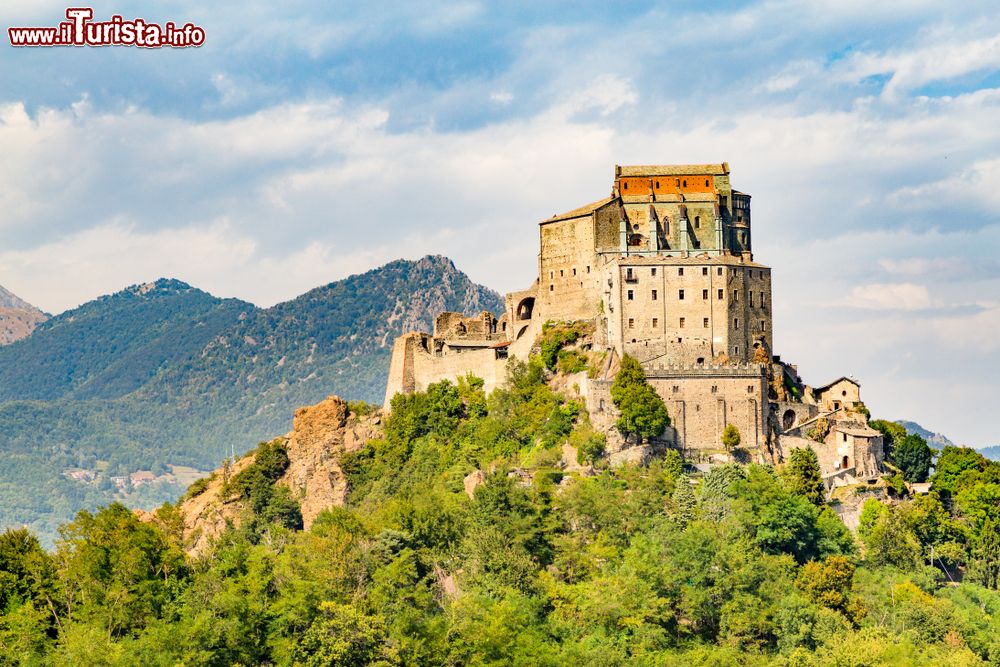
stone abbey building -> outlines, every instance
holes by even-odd
[[[433,333],[408,333],[395,341],[385,404],[398,392],[420,390],[434,382],[471,374],[484,378],[487,391],[503,382],[508,357],[528,358],[545,322],[582,321],[594,323],[593,349],[607,351],[604,373],[595,378],[583,373],[576,380],[595,425],[604,426],[613,442],[614,411],[609,392],[617,360],[627,353],[640,361],[651,384],[667,404],[672,424],[664,439],[694,460],[721,451],[721,433],[728,423],[738,427],[742,448],[761,460],[780,461],[790,446],[809,446],[816,450],[829,483],[878,474],[882,460],[881,436],[867,425],[856,383],[847,378],[815,390],[802,383],[795,368],[772,355],[771,269],[753,260],[750,196],[732,188],[728,164],[616,166],[611,196],[540,222],[539,277],[529,289],[506,295],[505,312],[468,318],[456,313],[443,313],[436,319]],[[628,446],[619,440],[612,449]]]

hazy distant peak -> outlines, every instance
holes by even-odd
[[[37,308],[0,286],[0,308],[5,308],[21,310],[37,311]]]
[[[933,448],[940,449],[946,446],[955,446],[953,442],[943,434],[933,432],[912,421],[902,420],[897,420],[897,423],[904,427],[908,433],[918,435],[924,438]]]

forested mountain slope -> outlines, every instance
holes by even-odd
[[[143,505],[175,496],[181,482],[169,465],[211,469],[232,450],[289,431],[293,409],[333,394],[376,402],[382,401],[393,339],[408,329],[428,329],[439,310],[454,310],[469,313],[503,308],[499,295],[472,282],[445,257],[429,256],[417,261],[399,261],[319,288],[266,310],[235,299],[220,299],[174,279],[130,287],[50,319],[28,338],[0,350],[0,526],[29,524],[48,540],[75,509],[118,498]],[[160,478],[156,481],[142,480],[139,489],[128,476],[148,469]]]

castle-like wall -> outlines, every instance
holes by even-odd
[[[540,227],[539,290],[537,304],[541,317],[552,320],[566,320],[589,319],[597,314],[599,307],[598,271],[595,244],[593,215],[589,215],[542,223]]]
[[[647,366],[646,371],[649,382],[666,404],[676,433],[677,446],[686,451],[719,451],[725,449],[720,438],[727,424],[732,424],[739,430],[741,437],[740,448],[755,453],[764,449],[768,439],[767,426],[766,376],[762,367],[756,363],[715,367]]]
[[[855,479],[867,479],[876,477],[881,474],[883,459],[883,440],[881,434],[876,432],[868,433],[868,427],[834,425],[821,443],[794,433],[779,436],[779,445],[786,459],[794,448],[810,448],[816,453],[822,476],[828,480],[828,486],[835,485],[831,478],[837,477],[837,485]],[[855,431],[867,435],[855,435],[844,430]]]
[[[770,269],[761,265],[729,257],[680,258],[676,257],[622,257],[605,264],[603,286],[610,341],[615,341],[619,354],[630,354],[644,361],[662,357],[680,363],[709,363],[725,357],[733,361],[745,362],[753,360],[755,336],[763,336],[763,341],[770,350],[772,330],[770,310]]]

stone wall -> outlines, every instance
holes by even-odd
[[[755,336],[761,335],[770,350],[772,332],[770,270],[758,264],[729,257],[620,257],[604,265],[603,302],[607,304],[608,334],[620,354],[631,354],[641,359],[666,358],[679,363],[712,363],[723,355],[730,360],[744,362],[753,360]]]
[[[597,257],[595,247],[593,216],[587,215],[541,224],[540,230],[539,281],[539,295],[536,304],[543,318],[553,320],[567,320],[590,319],[598,312],[600,296],[598,285]]]
[[[860,389],[857,383],[847,378],[842,378],[826,386],[814,390],[817,401],[823,410],[828,411],[838,410],[842,408],[850,408],[860,401]]]
[[[754,363],[736,366],[696,367],[646,366],[646,372],[650,383],[667,405],[676,433],[677,446],[686,451],[719,451],[724,449],[720,439],[727,424],[733,424],[741,433],[741,448],[753,453],[766,450],[768,437],[767,424],[766,378],[763,367]]]

